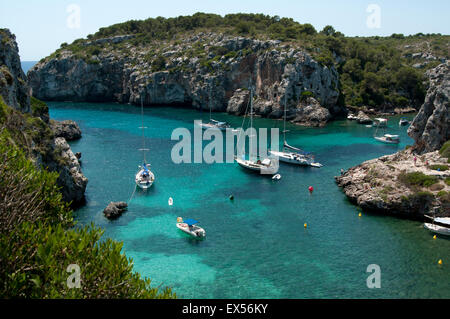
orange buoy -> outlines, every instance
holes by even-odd
[[[312,186],[308,186],[310,187],[308,189],[310,193],[313,193],[314,189]]]

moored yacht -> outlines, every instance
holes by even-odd
[[[275,162],[268,158],[260,159],[259,157],[253,158],[250,156],[249,160],[244,157],[240,158],[238,156],[234,156],[235,160],[241,167],[254,171],[258,171],[261,174],[275,174],[278,170],[278,166]],[[253,128],[253,106],[252,97],[253,93],[251,89],[250,96],[250,128]],[[250,136],[249,141],[250,139],[250,145],[249,149],[252,150],[252,144],[253,136]]]
[[[155,180],[155,176],[151,169],[151,165],[146,162],[146,158],[145,154],[149,149],[145,149],[145,136],[144,131],[146,127],[144,127],[143,105],[142,96],[141,97],[141,102],[142,132],[142,141],[143,147],[139,150],[143,152],[143,164],[139,166],[139,170],[135,176],[135,182],[138,187],[144,190],[150,188],[153,184]]]
[[[283,121],[284,125],[283,134],[283,147],[282,151],[269,150],[270,154],[276,157],[281,161],[287,163],[305,166],[322,167],[323,165],[315,162],[314,157],[310,154],[309,154],[298,148],[289,145],[286,141],[286,132],[288,132],[286,129],[286,96],[285,94],[284,113],[284,117]]]

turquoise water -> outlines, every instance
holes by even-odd
[[[176,142],[170,140],[172,130],[179,127],[193,128],[193,119],[207,119],[209,114],[187,109],[161,107],[145,108],[146,142],[151,150],[149,157],[156,176],[156,184],[146,193],[137,190],[127,212],[116,221],[108,221],[101,212],[109,201],[129,200],[134,188],[134,176],[142,156],[137,149],[141,147],[140,108],[128,105],[50,102],[50,112],[53,119],[74,119],[81,126],[83,138],[70,144],[75,152],[82,152],[83,172],[89,179],[86,195],[88,204],[75,212],[80,225],[92,222],[105,229],[105,236],[124,242],[124,252],[134,260],[135,270],[152,279],[153,285],[171,286],[181,298],[450,298],[450,240],[439,238],[435,241],[419,222],[365,213],[359,219],[357,207],[349,203],[332,178],[343,168],[348,168],[368,159],[395,152],[413,142],[406,134],[406,127],[398,127],[399,117],[391,118],[388,132],[401,134],[401,144],[397,146],[381,144],[372,139],[374,129],[348,121],[337,121],[324,128],[305,128],[289,125],[289,143],[313,152],[324,167],[319,169],[281,165],[282,180],[276,182],[246,171],[235,164],[173,164],[169,153]],[[198,242],[187,237],[175,228],[177,216],[198,219],[207,232],[206,240]],[[368,264],[378,264],[381,268],[381,289],[369,289],[366,285]],[[243,118],[222,114],[214,114],[216,119],[229,121],[236,127],[240,127]],[[256,127],[281,127],[282,121],[255,119]],[[315,190],[311,196],[307,189],[311,184]],[[173,198],[173,206],[168,205],[169,196]],[[440,266],[436,263],[440,258],[445,262]],[[234,201],[229,200],[230,193],[234,195]]]

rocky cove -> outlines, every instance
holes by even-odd
[[[423,105],[408,130],[408,134],[416,141],[411,148],[391,155],[368,161],[350,169],[342,175],[335,178],[337,183],[352,202],[364,209],[415,219],[423,219],[425,215],[450,216],[450,175],[449,171],[450,153],[450,133],[449,129],[450,119],[450,82],[449,63],[444,63],[426,73],[430,81],[430,85]]]
[[[147,49],[132,45],[126,42],[130,37],[120,37],[98,40],[108,44],[88,61],[79,57],[68,49],[62,49],[57,56],[51,56],[40,62],[29,71],[28,78],[34,96],[42,100],[114,102],[139,104],[141,96],[145,105],[182,105],[200,109],[207,109],[211,107],[213,111],[223,111],[239,115],[244,113],[249,94],[248,88],[253,87],[255,94],[254,112],[264,117],[280,118],[282,114],[284,97],[288,100],[289,119],[300,124],[318,126],[323,125],[334,116],[345,113],[345,109],[337,105],[338,95],[338,75],[335,69],[319,63],[303,50],[272,40],[265,41],[242,37],[236,37],[212,33],[199,33],[178,43],[160,43],[161,50],[157,52],[153,46],[149,54]],[[155,66],[155,60],[159,57],[163,57],[163,65],[159,71]],[[203,60],[194,53],[200,51],[207,53]],[[88,50],[92,43],[88,42],[84,44],[83,50]],[[123,42],[123,46],[116,46]]]

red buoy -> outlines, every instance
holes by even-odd
[[[310,187],[308,188],[310,193],[312,193],[314,189],[312,186],[308,186]]]

